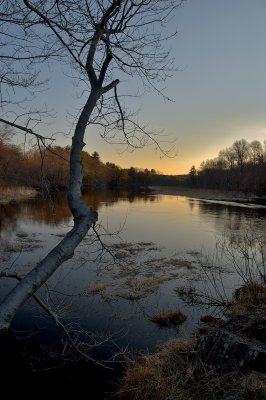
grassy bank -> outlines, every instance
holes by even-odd
[[[31,188],[27,187],[2,187],[0,190],[0,204],[3,204],[8,203],[12,201],[18,201],[26,199],[35,197],[37,195],[37,191]]]
[[[252,338],[251,347],[247,347],[245,351],[249,357],[253,344],[261,343],[262,349],[262,357],[264,353],[263,348],[265,344],[265,328],[262,324],[265,319],[266,289],[265,285],[251,284],[242,287],[235,292],[228,318],[229,324],[224,320],[208,316],[202,318],[202,323],[199,335],[189,338],[178,338],[170,340],[160,347],[156,353],[149,355],[145,355],[129,360],[128,367],[122,380],[118,393],[120,400],[188,400],[266,400],[266,380],[265,365],[262,360],[262,369],[260,363],[248,362],[242,368],[241,364],[245,353],[239,355],[240,364],[233,368],[227,367],[223,369],[219,363],[223,357],[230,367],[230,356],[226,355],[227,341],[220,344],[217,338],[225,331],[232,329],[232,333],[239,336],[243,340]],[[199,345],[203,330],[206,339],[215,337],[215,340],[206,354],[201,353]],[[244,325],[236,327],[239,317],[250,317],[252,323],[246,327]],[[234,345],[237,352],[244,351],[241,340]],[[258,326],[254,325],[255,320],[254,315],[258,315],[258,311],[260,315]],[[256,327],[259,333],[255,335]],[[245,293],[243,298],[241,292]],[[218,362],[215,361],[218,356]]]

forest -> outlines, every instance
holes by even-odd
[[[64,190],[67,189],[69,178],[69,170],[70,146],[63,147],[57,146],[38,147],[37,145],[29,150],[25,150],[20,146],[11,143],[11,135],[2,128],[2,135],[0,135],[0,185],[2,188],[12,186],[23,186],[52,191]],[[105,163],[101,161],[99,153],[95,151],[91,154],[82,150],[82,162],[84,171],[83,182],[83,188],[103,189],[108,188],[121,188],[126,187],[135,188],[142,187],[146,188],[150,185],[152,176],[156,173],[155,170],[132,168],[124,169],[113,163],[109,162]]]
[[[193,165],[190,170],[189,175],[185,183],[196,187],[229,190],[236,190],[244,192],[251,192],[260,195],[266,195],[266,139],[263,144],[259,141],[255,140],[249,143],[245,139],[241,139],[234,142],[232,146],[224,149],[219,152],[218,156],[213,159],[202,162],[198,171]]]
[[[84,171],[83,182],[83,188],[102,189],[115,189],[124,188],[135,189],[142,188],[146,189],[150,186],[184,186],[225,190],[235,190],[245,192],[250,192],[260,195],[266,195],[266,141],[264,141],[264,148],[262,143],[256,140],[249,143],[244,138],[234,142],[231,147],[221,150],[217,157],[202,162],[198,169],[193,165],[187,175],[167,175],[160,173],[154,169],[143,169],[134,167],[122,168],[114,163],[108,162],[104,163],[100,158],[99,153],[95,151],[90,154],[82,150],[82,162]],[[40,147],[36,146],[26,151],[20,146],[12,144],[9,135],[3,133],[0,137],[0,184],[2,188],[10,186],[25,186],[52,191],[64,190],[68,187],[69,173],[70,146],[54,146]]]

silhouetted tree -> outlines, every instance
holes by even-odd
[[[236,160],[238,166],[242,167],[245,162],[247,161],[249,154],[249,147],[248,142],[244,139],[240,139],[242,140],[235,141],[233,144],[232,148],[235,154]]]
[[[263,149],[262,144],[257,140],[253,140],[249,145],[249,155],[251,162],[255,163],[259,163],[263,161]]]
[[[263,148],[261,143],[255,140],[250,143],[243,139],[238,141],[237,141],[230,147],[220,151],[218,157],[211,160],[206,161],[201,164],[201,168],[199,173],[198,184],[201,186],[219,189],[240,190],[257,193],[258,194],[265,194],[266,190],[266,176],[265,171],[266,167],[263,154]]]
[[[82,152],[84,145],[84,137],[87,126],[94,123],[101,127],[103,139],[112,140],[119,131],[121,135],[119,140],[135,148],[143,146],[149,138],[159,145],[155,137],[135,120],[120,101],[118,93],[119,77],[140,77],[144,87],[150,87],[162,94],[157,82],[164,82],[172,70],[172,61],[165,43],[169,37],[169,31],[164,37],[163,32],[170,17],[183,0],[99,0],[92,1],[82,0],[77,1],[67,0],[8,0],[0,2],[0,19],[2,23],[0,34],[3,39],[5,49],[8,45],[8,40],[12,37],[12,46],[1,60],[3,64],[0,80],[7,85],[11,85],[11,92],[15,85],[33,89],[36,84],[36,62],[44,61],[48,57],[54,55],[56,59],[72,65],[77,78],[83,81],[86,97],[75,127],[70,155],[70,172],[68,201],[74,220],[74,226],[61,242],[34,268],[30,271],[4,299],[0,309],[0,332],[8,329],[11,321],[17,311],[26,300],[35,293],[63,262],[72,257],[77,246],[97,220],[97,214],[92,207],[86,205],[82,200],[81,189],[83,173],[82,162]],[[19,125],[13,121],[9,124],[27,133],[35,133],[27,126]],[[18,65],[10,82],[6,81],[6,76],[12,77],[11,69]],[[44,144],[45,137],[36,134],[36,138]],[[25,73],[25,62],[28,68]]]

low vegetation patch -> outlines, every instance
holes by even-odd
[[[178,309],[174,310],[176,311],[168,311],[162,312],[156,315],[152,318],[151,317],[151,321],[157,324],[161,327],[168,327],[179,326],[184,323],[187,318],[187,317],[183,312]]]
[[[153,355],[144,355],[129,361],[128,369],[121,381],[118,395],[121,400],[213,400],[265,400],[266,396],[266,377],[264,373],[251,371],[253,372],[244,373],[239,370],[222,372],[212,366],[206,366],[200,358],[196,350],[196,338],[188,339],[174,339],[167,342]]]
[[[168,342],[156,353],[152,355],[144,355],[129,361],[129,366],[121,382],[120,388],[118,393],[121,399],[134,400],[149,400],[154,399],[158,400],[173,399],[177,388],[177,382],[187,380],[186,376],[182,377],[185,365],[188,366],[193,355],[194,340],[190,339],[185,341],[176,340],[172,340]]]
[[[135,291],[147,293],[148,292],[153,292],[158,289],[160,285],[164,280],[162,277],[153,277],[151,278],[142,278],[144,279],[138,278],[129,280],[127,283],[128,286]]]
[[[264,307],[266,310],[266,285],[253,281],[252,281],[235,290],[233,297],[233,301],[229,305],[229,311],[234,314],[238,314],[249,313],[256,310],[256,309]]]
[[[230,258],[235,269],[242,281],[242,285],[233,292],[231,302],[220,284],[220,271],[224,271],[224,266],[215,274],[205,263],[199,264],[207,281],[211,283],[213,291],[200,292],[195,288],[178,287],[176,291],[179,296],[190,303],[207,305],[224,312],[221,319],[210,315],[201,318],[203,325],[198,331],[195,338],[181,339],[175,339],[166,343],[154,354],[141,356],[129,361],[128,367],[122,380],[118,394],[122,400],[259,400],[266,400],[266,377],[265,368],[266,346],[266,326],[265,322],[266,304],[265,254],[261,239],[249,241],[245,237],[243,242],[225,244],[222,249],[229,264]],[[174,321],[180,321],[186,317],[176,309],[176,314],[172,311],[161,313],[153,317],[152,321],[161,326],[173,326]]]
[[[119,292],[117,295],[118,297],[133,301],[142,299],[143,298],[159,289],[160,285],[166,280],[162,277],[158,277],[154,276],[155,277],[147,278],[140,278],[142,277],[126,280],[125,285],[130,289],[127,291]]]
[[[83,289],[80,293],[80,295],[84,296],[97,295],[105,296],[106,294],[106,290],[108,289],[108,285],[106,283],[100,282],[92,282],[90,285]]]
[[[99,294],[103,293],[106,289],[107,288],[107,284],[98,282],[95,282],[95,283],[91,285],[88,289],[89,292],[93,294]]]
[[[36,190],[33,189],[28,187],[3,187],[5,188],[1,188],[0,195],[0,204],[7,203],[11,201],[17,201],[30,198],[35,197],[37,194]]]
[[[16,253],[27,252],[32,251],[41,247],[38,240],[32,240],[28,239],[27,241],[11,243],[8,243],[4,246],[3,251],[6,253]]]

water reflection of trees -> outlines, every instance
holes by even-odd
[[[59,224],[63,222],[68,222],[71,217],[71,213],[67,203],[67,198],[65,194],[60,193],[56,195],[46,198],[39,197],[39,198],[23,203],[23,208],[20,217],[26,217],[34,221],[41,222],[51,225],[55,225]]]
[[[51,225],[56,225],[62,223],[67,223],[71,218],[71,214],[67,202],[67,197],[65,193],[58,193],[45,198],[40,196],[34,199],[19,202],[0,205],[0,230],[15,229],[16,221],[20,218],[25,218]],[[93,206],[97,210],[104,206],[110,207],[120,201],[132,202],[157,202],[162,200],[161,196],[155,196],[148,192],[126,192],[128,191],[118,192],[103,191],[101,192],[87,192],[83,194],[85,202]]]
[[[16,225],[16,221],[21,211],[21,206],[18,204],[13,203],[9,204],[0,204],[0,232],[4,230],[6,231],[10,230],[10,231],[14,230],[14,229]]]
[[[190,198],[188,198],[188,204],[191,211],[193,211],[195,204],[195,200]]]
[[[251,230],[251,225],[253,225],[256,220],[261,228],[264,224],[266,219],[266,209],[240,207],[223,204],[215,203],[210,203],[198,201],[198,208],[200,214],[211,215],[215,216],[215,222],[217,227],[227,231],[241,231],[249,226]]]

